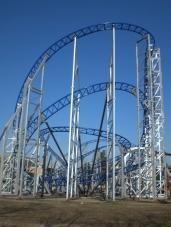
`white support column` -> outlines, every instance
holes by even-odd
[[[149,151],[149,154],[148,159],[150,159],[151,163],[151,167],[152,166],[149,171],[147,171],[150,176],[153,179],[149,179],[148,184],[149,184],[148,189],[151,190],[152,190],[152,196],[155,201],[156,199],[156,173],[155,156],[155,152],[154,145],[155,147],[154,136],[154,130],[155,126],[154,117],[154,108],[155,108],[153,90],[153,81],[152,70],[151,59],[151,55],[152,51],[150,43],[150,36],[148,33],[148,60],[149,64],[148,73],[149,84],[150,102],[150,123],[151,131],[150,129],[151,137],[151,151]],[[146,175],[147,177],[148,179],[148,175]],[[150,156],[151,154],[151,157],[149,157]]]
[[[138,193],[137,191],[140,200],[141,196],[141,154],[140,145],[141,147],[140,141],[141,137],[140,139],[140,104],[139,89],[138,91],[139,85],[139,62],[138,55],[139,57],[138,43],[136,43],[136,79],[137,79],[136,81],[137,85],[136,83],[137,89],[136,88],[137,98],[137,117],[138,133],[138,162],[139,170],[138,175],[139,173],[138,186]]]
[[[25,113],[26,106],[27,94],[28,85],[30,84],[31,80],[29,77],[28,80],[25,82],[24,87],[23,97],[22,108],[20,121],[19,138],[18,150],[17,159],[17,168],[16,172],[15,189],[15,194],[18,195],[19,187],[20,183],[19,181],[21,172],[20,171],[21,165],[20,167],[21,159],[22,150],[23,148],[24,136],[23,132],[24,132]]]
[[[113,44],[112,53],[113,51],[112,56],[113,54],[112,61],[113,59],[112,66],[112,74],[113,80],[112,78],[113,82],[113,90],[112,88],[113,92],[113,193],[112,200],[115,201],[115,153],[116,155],[115,148],[115,98],[116,100],[115,93],[115,28],[113,25]]]
[[[30,84],[28,85],[27,98],[26,105],[25,120],[24,133],[23,138],[23,142],[22,147],[23,145],[22,159],[21,174],[20,187],[20,191],[19,196],[21,197],[23,194],[23,190],[22,192],[23,187],[24,175],[25,157],[26,147],[26,137],[27,133],[28,121],[29,108],[30,96],[30,92],[31,88]]]
[[[80,95],[78,92],[78,96],[74,96],[74,92],[75,88],[80,89],[79,73],[78,68],[77,46],[77,38],[75,35],[74,42],[73,65],[72,75],[71,96],[70,117],[70,124],[69,137],[68,154],[68,158],[67,179],[66,199],[72,198],[74,197],[74,198],[78,196],[77,190],[78,186],[77,173],[77,163],[79,144],[79,131],[78,129],[79,125],[79,121],[80,101]]]
[[[45,63],[42,67],[42,74],[41,79],[40,92],[39,105],[40,103],[38,113],[38,121],[37,136],[36,153],[35,167],[34,174],[34,180],[33,197],[37,196],[36,195],[37,189],[36,181],[37,183],[37,167],[39,158],[40,144],[40,133],[41,117],[42,107],[43,95],[44,81],[45,67]]]
[[[153,134],[154,138],[154,153],[153,157],[154,167],[154,185],[156,185],[155,192],[155,197],[157,194],[158,198],[167,198],[167,190],[166,183],[167,179],[166,172],[166,159],[165,154],[166,150],[165,145],[165,138],[164,117],[164,108],[163,97],[162,76],[161,61],[160,52],[160,48],[153,50],[151,57],[152,82],[153,108],[153,118],[154,130]]]
[[[139,157],[139,199],[151,197],[155,200],[157,195],[163,197],[160,194],[160,188],[164,186],[166,179],[166,175],[162,177],[162,183],[157,180],[158,176],[164,173],[165,167],[166,166],[165,157],[164,121],[163,110],[162,83],[161,75],[160,58],[159,52],[157,50],[153,50],[153,48],[150,43],[150,36],[148,33],[145,37],[136,43],[136,54],[137,76],[137,97],[138,117]],[[159,167],[161,162],[160,161],[160,157],[163,157],[163,170]],[[140,97],[139,90],[143,90],[143,97]],[[142,105],[142,108],[139,106]]]
[[[110,67],[110,80],[109,85],[107,89],[107,147],[106,174],[106,200],[110,199],[115,202],[115,28],[113,24],[112,37],[112,53]],[[112,162],[109,166],[109,160],[110,156],[112,158]]]

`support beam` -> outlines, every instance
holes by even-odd
[[[115,28],[113,24],[112,35],[112,53],[110,65],[110,80],[109,85],[107,91],[107,150],[106,169],[106,197],[107,201],[109,199],[113,201],[114,203],[115,199]],[[109,162],[110,157],[112,158],[112,162],[109,166]]]
[[[92,167],[91,172],[93,175],[95,161],[96,159],[96,157],[99,145],[100,135],[101,137],[101,132],[103,124],[105,113],[106,110],[107,96],[106,96],[104,104],[102,116],[100,124],[99,132],[96,145],[95,152],[94,154]]]
[[[94,172],[94,167],[97,153],[99,145],[100,138],[103,124],[105,114],[106,108],[107,98],[107,94],[106,96],[103,109],[101,120],[100,125],[99,132],[96,144],[95,151],[94,155],[93,160],[91,171],[91,174],[95,173]],[[87,189],[87,195],[89,190],[90,185],[89,183]]]
[[[71,96],[70,117],[70,125],[69,135],[68,156],[68,161],[67,178],[67,182],[66,199],[72,198],[76,198],[78,195],[78,191],[79,185],[78,187],[77,170],[78,155],[79,145],[79,131],[78,126],[79,128],[79,114],[80,108],[79,110],[80,104],[80,92],[78,92],[75,96],[74,91],[75,88],[80,89],[79,70],[78,66],[77,47],[77,38],[75,35],[74,39],[74,43],[73,64],[72,77],[71,92]]]
[[[45,141],[44,149],[43,158],[42,175],[42,179],[41,192],[41,197],[45,196],[44,195],[44,190],[45,176],[46,163],[47,149],[47,143],[50,137],[50,132]]]
[[[45,123],[47,126],[49,130],[50,134],[51,134],[54,141],[62,156],[64,161],[65,161],[66,164],[68,164],[66,159],[62,151],[62,150],[59,145],[54,135],[53,134],[53,133],[48,123],[46,121]]]

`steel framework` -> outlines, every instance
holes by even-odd
[[[136,47],[137,69],[137,88],[142,89],[144,94],[141,98],[137,89],[138,114],[139,156],[139,166],[142,166],[139,169],[139,185],[138,190],[140,199],[146,197],[152,197],[155,201],[156,197],[167,197],[166,182],[166,170],[165,147],[164,122],[163,95],[162,92],[162,78],[160,56],[160,49],[153,49],[150,40],[149,34],[148,34],[136,43]],[[140,104],[143,100],[144,105],[140,109]],[[142,152],[141,147],[145,148]],[[163,193],[162,195],[161,190]]]
[[[80,194],[86,195],[91,194],[101,186],[105,187],[106,193],[106,198],[115,201],[115,197],[122,196],[133,195],[139,197],[139,199],[150,198],[154,199],[159,198],[167,198],[166,177],[166,172],[164,114],[160,49],[155,47],[155,40],[151,33],[144,29],[138,26],[124,23],[106,23],[87,27],[74,32],[66,36],[59,40],[51,46],[40,56],[31,69],[28,74],[19,93],[14,114],[6,125],[1,137],[2,145],[2,151],[0,177],[0,194],[6,194],[24,196],[25,193],[30,193],[34,198],[40,190],[43,197],[45,191],[50,195],[52,190],[66,192],[66,199],[77,198]],[[106,30],[112,30],[112,51],[109,82],[97,84],[84,88],[80,89],[78,65],[77,40],[81,37]],[[73,65],[71,93],[51,105],[42,112],[43,89],[45,64],[52,56],[65,46],[74,41]],[[136,86],[119,82],[115,82],[115,30],[121,30],[130,31],[138,34],[142,37],[136,44],[136,52],[137,82]],[[126,139],[120,136],[115,133],[115,90],[121,90],[126,91],[136,96],[137,100],[138,124],[138,146],[132,144]],[[79,127],[80,107],[80,99],[86,96],[101,91],[106,91],[106,98],[99,130]],[[69,104],[70,104],[70,123],[69,127],[50,127],[47,121],[50,117]],[[53,133],[55,132],[68,132],[69,136],[68,154],[64,155]],[[96,148],[83,154],[86,144],[81,143],[81,133],[97,136],[96,144]],[[106,139],[106,160],[101,160],[100,150],[104,148],[99,146],[99,142],[101,137]],[[62,156],[59,155],[47,144],[51,135],[56,145]],[[93,162],[85,163],[84,158],[94,153]],[[106,111],[107,119],[106,131],[102,131],[103,120]],[[115,157],[115,146],[119,147],[120,155]],[[33,83],[41,72],[39,85]],[[43,148],[43,159],[42,164],[39,155]],[[41,130],[41,125],[46,122],[47,128]]]
[[[74,90],[76,85],[78,90],[79,88],[80,90],[80,82],[79,75],[77,46],[77,38],[75,35],[74,42],[74,46],[73,67],[72,78],[71,93],[71,97],[70,118],[69,138],[68,155],[68,162],[67,177],[67,181],[66,198],[68,199],[74,197],[76,198],[78,195],[78,190],[77,169],[77,164],[79,145],[79,128],[78,130],[79,122],[79,117],[80,99],[80,95],[79,91],[75,97]]]
[[[45,55],[44,59],[37,70],[33,78],[28,78],[24,85],[23,101],[21,105],[19,105],[16,111],[11,119],[8,123],[3,133],[3,143],[1,172],[0,185],[0,192],[3,194],[9,193],[12,194],[23,196],[23,189],[27,190],[29,180],[29,188],[31,187],[33,188],[32,192],[34,197],[35,197],[37,190],[36,182],[37,180],[37,171],[38,161],[40,146],[40,127],[42,119],[41,120],[42,104],[42,100],[44,77],[45,63],[48,57],[49,56]],[[32,157],[35,153],[34,169],[34,177],[25,174],[24,168],[30,168],[30,166],[25,166],[25,158],[27,153],[32,151]],[[38,125],[37,132],[34,138],[28,139],[27,129],[29,124],[32,120],[37,111],[38,113]],[[34,87],[34,82],[39,73],[41,69],[42,71],[40,82],[40,87]],[[12,120],[16,120],[15,127],[11,129],[12,124]],[[11,153],[6,160],[3,159],[7,153]],[[12,132],[12,138],[8,136],[11,136],[11,130]]]

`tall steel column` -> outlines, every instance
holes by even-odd
[[[156,190],[155,192],[157,197],[162,198],[167,198],[166,177],[166,159],[165,154],[166,150],[165,145],[165,139],[164,118],[164,111],[163,96],[162,75],[161,65],[160,48],[156,49],[154,49],[151,54],[151,60],[152,80],[153,88],[152,92],[153,96],[153,103],[154,113],[153,117],[154,127],[154,146],[155,154],[154,159],[155,165],[156,185]]]
[[[109,85],[107,89],[107,151],[106,170],[106,200],[110,199],[115,202],[115,28],[113,24],[112,35],[112,53],[110,67],[110,78]],[[109,159],[112,158],[112,162],[113,163],[109,164]]]
[[[147,197],[151,197],[155,200],[155,195],[154,190],[155,186],[154,159],[153,160],[154,154],[154,145],[153,132],[154,128],[153,121],[153,107],[152,86],[151,63],[150,65],[151,54],[150,39],[149,35],[147,35],[136,43],[136,54],[137,76],[137,97],[138,119],[138,134],[139,156],[139,199],[145,198]],[[142,89],[143,93],[143,97],[139,95],[139,89]],[[145,147],[142,152],[141,147]],[[140,103],[143,103],[142,109]]]
[[[136,43],[136,50],[137,72],[137,81],[138,121],[139,149],[139,198],[152,197],[155,201],[156,197],[167,197],[166,192],[166,170],[165,147],[164,122],[163,95],[162,92],[162,75],[161,71],[160,50],[154,50],[150,43],[150,35],[146,35],[145,37]],[[142,99],[139,94],[139,89],[143,89],[142,90],[144,94]],[[140,103],[144,103],[141,109]]]
[[[80,85],[79,74],[78,66],[77,45],[77,38],[75,35],[74,42],[74,46],[73,63],[72,80],[71,93],[71,97],[70,118],[70,125],[69,136],[68,157],[67,180],[66,200],[67,199],[79,196],[78,195],[78,191],[77,170],[77,162],[79,146],[79,128],[78,130],[79,122],[80,101],[80,95],[79,91],[78,93],[74,95],[74,91],[75,87],[79,89],[80,89]]]

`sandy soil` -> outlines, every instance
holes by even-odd
[[[118,200],[113,203],[90,198],[80,198],[76,200],[67,201],[63,198],[48,198],[50,197],[31,199],[19,199],[16,197],[0,197],[0,227],[12,226],[15,227],[21,226],[36,227],[88,227],[92,226],[107,227],[137,227],[141,226],[146,227],[171,227],[171,201],[159,203],[160,202],[141,202],[129,199],[130,200]]]

